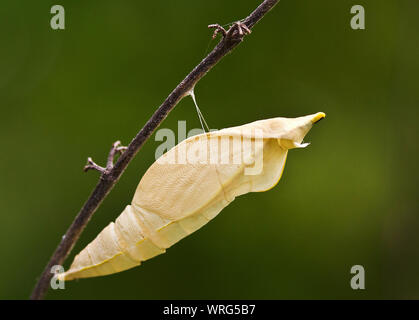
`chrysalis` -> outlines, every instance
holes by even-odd
[[[276,118],[258,121],[244,125],[210,132],[191,137],[183,141],[159,158],[147,171],[140,181],[132,201],[115,221],[111,223],[84,249],[76,256],[69,270],[58,277],[64,280],[92,277],[116,273],[139,265],[144,261],[163,253],[166,249],[203,226],[216,216],[225,207],[238,196],[246,193],[266,191],[275,186],[281,178],[289,149],[306,147],[302,142],[304,137],[315,123],[325,117],[324,112],[297,118]]]

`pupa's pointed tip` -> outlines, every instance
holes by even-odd
[[[313,124],[318,122],[327,116],[326,115],[324,112],[319,112],[315,114],[311,120]]]

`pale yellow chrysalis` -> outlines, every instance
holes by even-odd
[[[139,265],[144,261],[162,253],[168,248],[183,238],[200,228],[214,218],[218,213],[238,196],[250,192],[258,192],[265,191],[275,186],[281,177],[289,148],[303,148],[308,144],[301,144],[303,139],[314,123],[325,117],[324,112],[297,118],[276,118],[258,121],[248,124],[202,134],[186,139],[158,159],[147,171],[140,181],[131,204],[127,206],[115,222],[110,223],[91,243],[76,256],[69,270],[58,277],[67,280],[113,274]]]

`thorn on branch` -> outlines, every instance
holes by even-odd
[[[82,169],[86,172],[90,170],[95,170],[101,173],[101,174],[105,174],[108,173],[113,169],[115,156],[118,154],[122,154],[126,149],[127,151],[127,147],[123,146],[121,146],[121,142],[120,141],[116,141],[112,146],[112,147],[109,153],[107,161],[106,168],[103,167],[98,165],[93,161],[91,157],[89,157],[87,161],[88,161],[87,165]]]

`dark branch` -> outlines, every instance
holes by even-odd
[[[243,38],[258,21],[280,1],[278,0],[266,0],[246,18],[236,23],[227,31],[217,27],[215,32],[219,32],[223,33],[223,37],[217,45],[186,77],[170,94],[131,142],[127,148],[118,150],[118,145],[113,147],[108,158],[107,167],[103,168],[97,165],[91,160],[87,166],[87,170],[92,169],[99,170],[102,174],[100,180],[71,225],[49,261],[31,295],[31,299],[43,299],[49,287],[52,276],[51,269],[54,265],[62,265],[68,255],[92,216],[107,195],[117,182],[129,163],[134,157],[146,141],[174,107],[178,104],[181,99],[188,95],[191,90],[200,79],[226,55],[232,51],[243,39]],[[118,159],[114,166],[113,164],[113,158],[117,152],[115,152],[125,150]]]

